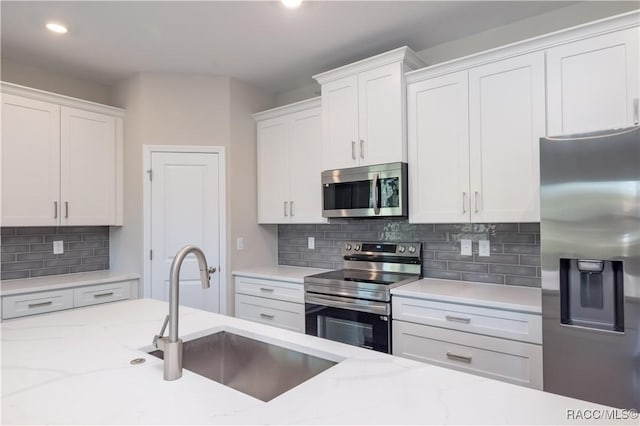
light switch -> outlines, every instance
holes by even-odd
[[[237,250],[240,251],[244,249],[244,238],[242,237],[238,237],[237,240]]]
[[[308,237],[308,249],[315,249],[315,238],[313,237]]]
[[[488,240],[480,240],[479,243],[479,256],[488,257],[490,256],[490,241]]]
[[[461,239],[460,242],[461,251],[461,255],[467,256],[471,256],[472,254],[472,241],[469,239]]]
[[[56,240],[58,241],[53,241],[53,254],[62,254],[64,253],[64,249],[63,240]]]

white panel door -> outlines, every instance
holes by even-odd
[[[545,135],[545,84],[544,55],[541,51],[470,69],[469,74],[469,90],[471,198],[471,222],[524,222],[539,221],[539,138]]]
[[[359,114],[359,138],[357,148],[360,165],[369,165],[403,161],[403,108],[402,67],[401,63],[395,63],[358,74]]]
[[[322,85],[323,149],[323,170],[353,167],[359,165],[358,148],[358,76],[351,76]]]
[[[462,71],[440,77],[409,84],[407,90],[409,189],[409,220],[413,223],[456,223],[470,221],[469,204],[469,139],[468,116],[468,71]]]
[[[323,223],[327,221],[322,216],[322,195],[321,174],[322,168],[321,153],[322,149],[321,132],[321,108],[315,108],[295,113],[290,116],[290,155],[289,159],[290,175],[290,222],[299,223]]]
[[[290,208],[289,181],[289,127],[290,119],[284,116],[259,122],[257,127],[258,153],[258,223],[282,223],[288,221]]]
[[[115,224],[116,200],[116,132],[115,117],[66,107],[61,107],[61,203],[61,225],[102,225]]]
[[[152,250],[151,283],[151,297],[160,300],[169,300],[169,289],[170,267],[176,253],[184,246],[190,244],[196,245],[204,251],[209,266],[214,266],[219,270],[220,243],[219,236],[220,217],[219,206],[219,156],[214,153],[154,153],[151,159],[153,178],[151,184],[151,246]],[[179,287],[180,304],[213,312],[220,312],[220,289],[219,272],[211,274],[210,289],[202,289],[200,279],[198,264],[195,256],[189,255],[182,264]]]
[[[567,134],[629,126],[638,124],[639,70],[639,28],[625,30],[590,38],[552,48],[547,51],[547,59],[548,135]]]
[[[59,171],[60,151],[60,109],[57,105],[7,94],[2,94],[2,211],[2,226],[56,226],[59,221],[59,200],[60,176]]]

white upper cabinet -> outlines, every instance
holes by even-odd
[[[112,225],[122,225],[122,117],[125,112],[119,109],[2,82],[2,226]]]
[[[322,216],[321,202],[322,198],[320,177],[321,171],[321,119],[320,98],[316,98],[309,100],[253,115],[257,122],[258,166],[258,223],[323,223],[327,221]]]
[[[414,69],[423,65],[420,59],[406,46],[365,60],[314,76],[321,85],[323,134],[322,145],[322,169],[327,170],[402,161],[407,162],[405,119],[405,91],[404,72]]]
[[[639,31],[637,27],[593,37],[558,46],[547,50],[547,90],[548,106],[547,117],[549,135],[569,134],[636,125],[638,124],[639,70]]]

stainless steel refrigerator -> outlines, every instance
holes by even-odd
[[[542,138],[540,142],[541,182],[541,251],[544,390],[551,392],[621,408],[640,408],[640,126],[576,135]]]

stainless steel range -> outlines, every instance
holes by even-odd
[[[306,334],[317,336],[382,352],[391,353],[391,289],[419,279],[421,275],[421,243],[358,242],[351,241],[345,243],[342,250],[343,260],[343,269],[305,277],[305,310]]]

